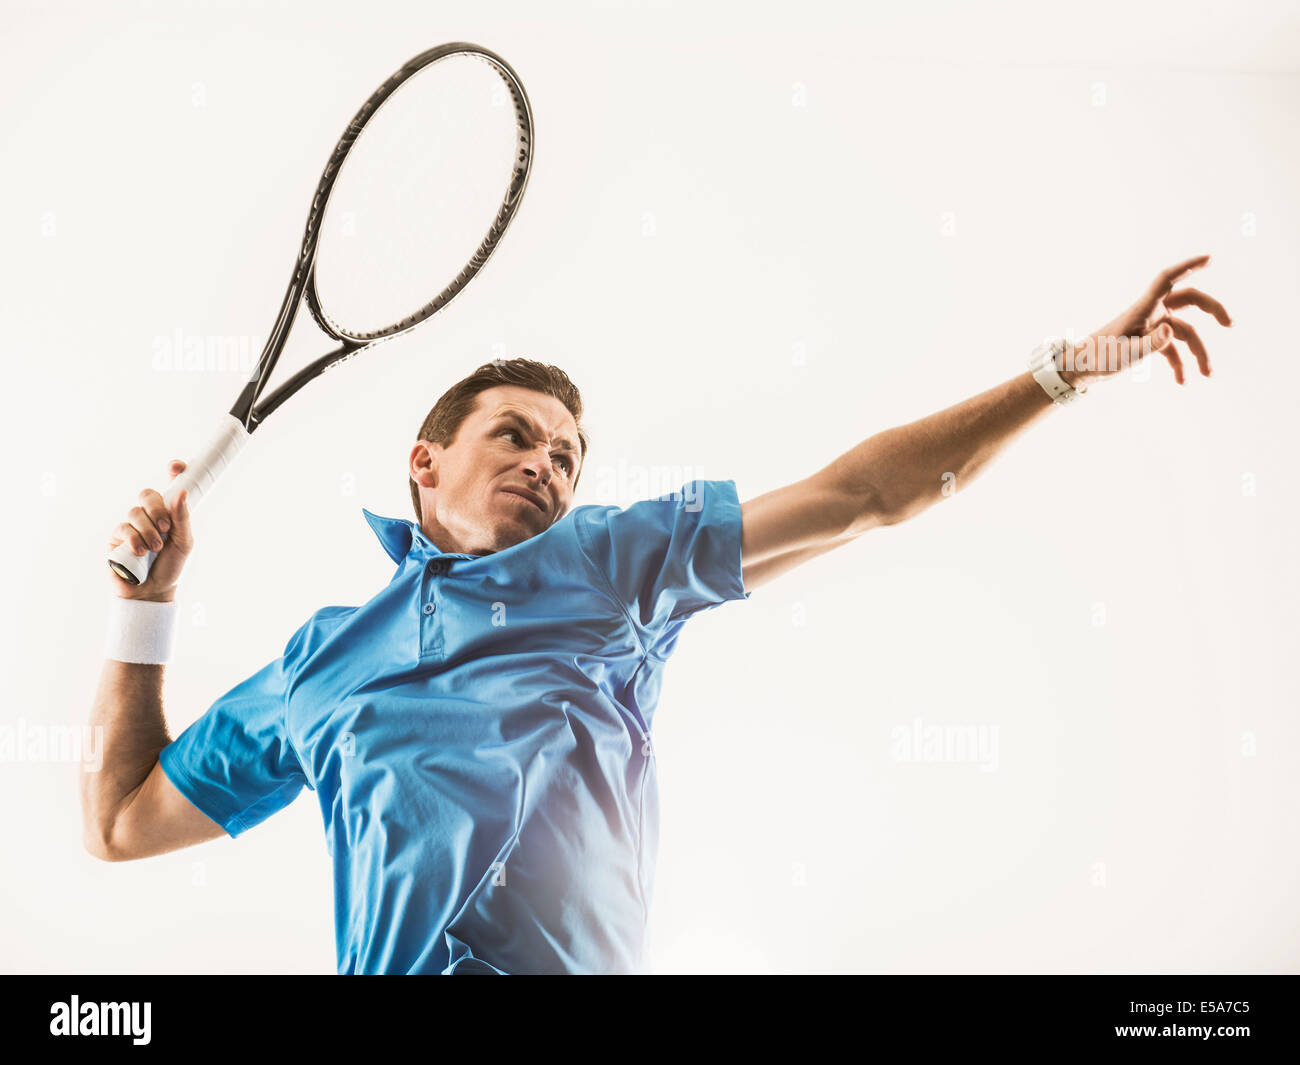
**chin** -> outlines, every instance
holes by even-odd
[[[501,550],[515,545],[533,537],[542,531],[542,529],[523,520],[517,519],[499,523],[492,529],[492,540],[498,545],[496,549]]]

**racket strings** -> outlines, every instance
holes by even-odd
[[[453,56],[413,75],[376,108],[339,169],[324,215],[313,277],[309,278],[308,299],[313,314],[330,335],[368,341],[409,329],[449,303],[487,261],[514,214],[527,174],[531,150],[531,117],[513,83],[476,55]]]

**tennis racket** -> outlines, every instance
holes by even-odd
[[[307,383],[380,343],[411,331],[447,305],[486,264],[518,209],[530,174],[533,155],[533,120],[527,95],[515,71],[500,57],[477,45],[462,42],[439,45],[413,58],[383,83],[354,116],[331,154],[312,199],[301,247],[283,303],[257,363],[210,443],[168,486],[162,497],[168,507],[184,488],[191,511],[236,458],[260,424]],[[302,301],[333,349],[302,367],[263,399],[263,391],[283,352]],[[107,560],[117,575],[134,586],[145,582],[157,552],[137,555],[126,541],[112,550]]]

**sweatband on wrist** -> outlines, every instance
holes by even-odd
[[[145,664],[165,664],[170,658],[173,644],[175,619],[177,607],[175,602],[154,602],[113,596],[110,603],[108,631],[105,646],[105,657],[122,662]]]

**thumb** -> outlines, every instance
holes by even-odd
[[[188,552],[193,543],[188,503],[189,499],[188,489],[181,489],[171,503],[169,509],[172,519],[172,527],[169,538],[181,552]],[[170,464],[171,479],[174,480],[186,467],[186,463],[180,460],[173,460]]]

